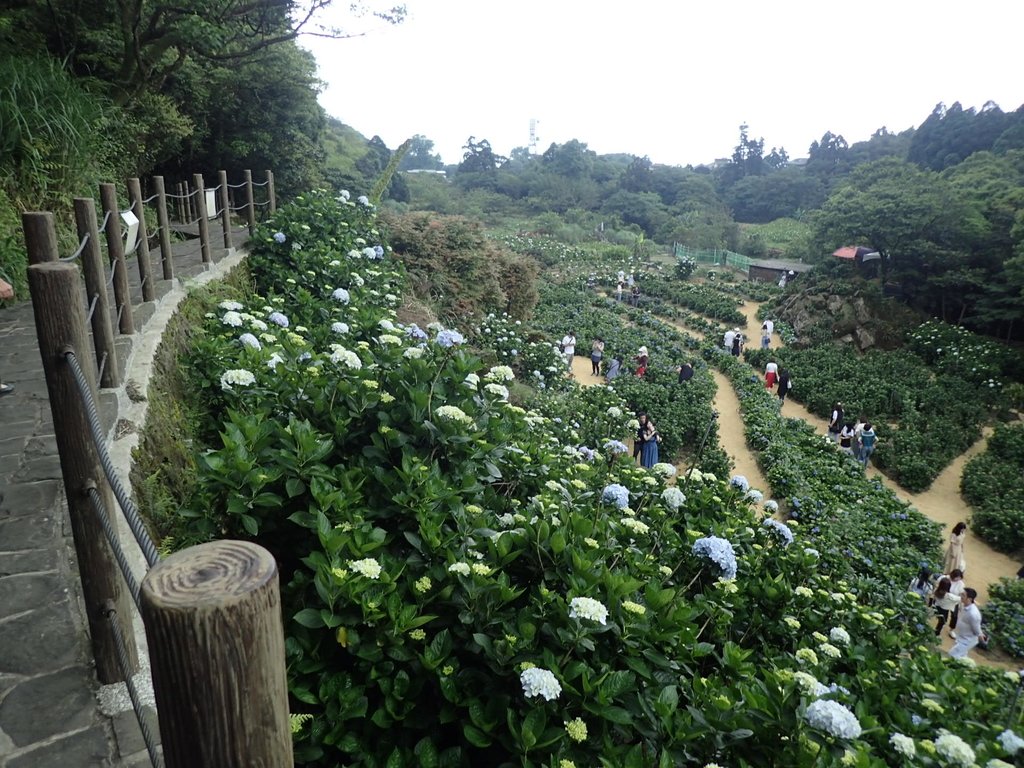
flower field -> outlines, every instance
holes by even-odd
[[[763,520],[758,495],[743,478],[725,479],[725,456],[714,446],[689,479],[664,462],[650,471],[634,466],[624,444],[633,407],[647,407],[665,436],[664,453],[689,452],[709,419],[714,386],[704,364],[681,396],[674,367],[697,347],[663,324],[563,285],[543,288],[536,318],[486,317],[422,328],[400,317],[405,275],[376,227],[374,209],[363,202],[313,192],[284,207],[257,232],[248,261],[256,287],[212,311],[187,358],[194,394],[209,418],[198,453],[199,484],[181,508],[182,543],[224,536],[254,539],[274,552],[280,567],[297,764],[308,766],[542,766],[550,768],[683,766],[1004,766],[1021,757],[1020,723],[1010,710],[1020,677],[939,657],[921,600],[903,589],[921,562],[937,558],[937,529],[864,476],[801,424],[784,420],[749,367],[706,346],[702,355],[732,378],[743,403],[749,436],[775,492],[762,509],[781,505],[793,521]],[[596,334],[630,358],[641,343],[663,352],[643,381],[627,376],[613,387],[581,391],[556,372],[552,343],[570,324],[583,354]]]

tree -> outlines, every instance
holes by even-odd
[[[970,267],[969,245],[985,227],[984,220],[977,208],[938,174],[922,170],[907,162],[889,159],[864,165],[851,174],[846,184],[831,195],[815,217],[815,240],[824,253],[842,245],[855,244],[873,247],[882,254],[881,265],[883,281],[890,275],[901,282],[906,295],[921,308],[938,312],[945,297],[956,288],[933,278]]]
[[[68,61],[74,71],[103,79],[113,85],[113,96],[118,103],[126,104],[147,91],[159,91],[171,76],[190,60],[234,65],[275,45],[295,40],[301,33],[342,38],[361,33],[323,26],[317,21],[333,0],[152,0],[115,0],[111,2],[71,0],[34,0],[23,17],[28,26],[46,39],[51,53]],[[385,8],[358,2],[350,5],[350,18],[371,17],[390,23],[400,23],[405,17],[404,5]]]
[[[771,170],[779,170],[785,167],[788,163],[790,158],[784,147],[777,148],[773,147],[770,153],[764,159],[765,166]]]
[[[443,168],[442,157],[434,152],[434,142],[423,135],[417,134],[412,137],[408,151],[401,160],[398,169],[402,171],[413,170],[439,170]]]
[[[809,148],[806,168],[808,172],[823,175],[833,174],[840,170],[846,153],[848,149],[848,144],[842,135],[836,135],[827,130],[819,141],[813,141]]]
[[[635,192],[647,192],[652,190],[653,175],[652,170],[653,166],[648,156],[641,157],[635,157],[620,179],[620,188],[626,191]]]
[[[465,151],[463,159],[458,168],[459,173],[493,173],[506,159],[494,153],[488,140],[484,139],[477,142],[474,136],[470,136],[467,140],[467,144],[463,147]]]

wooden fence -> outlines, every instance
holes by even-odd
[[[122,223],[130,239],[138,225],[135,249],[142,302],[155,300],[157,279],[151,269],[150,240],[157,239],[163,279],[175,277],[174,232],[197,235],[203,266],[213,260],[209,219],[220,218],[224,249],[233,247],[233,214],[241,214],[250,235],[256,227],[256,208],[276,209],[272,172],[258,185],[247,170],[244,181],[232,187],[222,171],[217,186],[208,191],[200,174],[168,196],[162,177],[152,179],[153,195],[143,198],[139,179],[128,180],[131,216],[122,216],[113,184],[99,186],[104,219],[98,223],[94,200],[85,197],[74,200],[80,244],[72,255],[60,258],[52,212],[30,212],[22,215],[29,262],[28,277],[94,655],[100,683],[126,682],[152,763],[156,768],[277,766],[293,765],[284,659],[284,641],[276,561],[267,551],[249,542],[220,541],[189,548],[161,560],[138,511],[114,469],[98,414],[96,383],[111,388],[121,384],[113,324],[121,336],[136,333]],[[163,751],[157,746],[133,680],[139,666],[131,618],[133,602],[145,625]],[[148,566],[141,582],[129,564],[112,513],[115,499]],[[147,205],[154,205],[158,229],[149,234],[144,223]],[[266,198],[257,205],[254,192],[264,186]],[[245,202],[236,205],[234,190],[242,190]],[[208,208],[207,192],[215,195],[215,210]],[[173,202],[178,221],[169,218],[169,201]]]

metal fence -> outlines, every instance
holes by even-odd
[[[705,263],[715,266],[726,266],[733,267],[743,270],[747,270],[753,260],[747,256],[725,249],[716,249],[704,250],[696,249],[677,243],[673,243],[673,251],[676,258],[688,258],[698,263]]]

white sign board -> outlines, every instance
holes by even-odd
[[[131,255],[137,247],[138,243],[139,220],[131,210],[121,212],[120,216],[125,226],[125,242],[124,249],[125,255]]]

